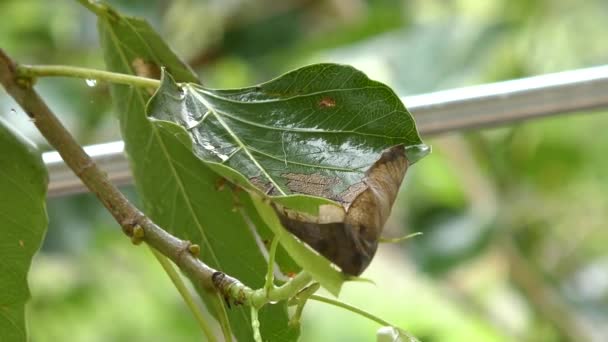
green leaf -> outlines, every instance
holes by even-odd
[[[421,342],[413,336],[407,332],[401,329],[395,327],[389,326],[380,328],[377,332],[377,342]]]
[[[194,144],[194,152],[204,160],[225,165],[240,172],[261,191],[273,195],[304,194],[327,200],[336,201],[342,205],[324,205],[318,216],[302,215],[299,209],[282,205],[274,207],[284,227],[350,275],[359,275],[370,263],[376,251],[378,241],[408,167],[428,153],[430,149],[421,142],[412,117],[399,99],[389,87],[366,77],[363,73],[349,66],[330,64],[317,64],[292,71],[274,80],[254,87],[232,90],[211,90],[187,82],[178,86],[170,76],[163,77],[160,88],[148,108],[151,117],[176,123],[187,129]],[[253,186],[240,184],[248,189]],[[294,201],[303,204],[305,200]]]
[[[422,144],[412,117],[394,92],[386,85],[369,79],[361,72],[349,66],[332,64],[317,64],[295,70],[267,83],[248,88],[229,90],[211,90],[192,84],[184,84],[181,95],[165,84],[162,91],[175,93],[174,101],[164,100],[159,106],[151,105],[151,116],[164,120],[175,122],[188,129],[195,143],[194,150],[204,160],[220,162],[241,172],[255,184],[267,189],[274,194],[304,193],[326,198],[339,200],[343,192],[360,181],[366,171],[378,160],[381,153],[388,148],[400,144],[405,146],[409,164],[413,163],[428,153],[428,147]],[[302,188],[298,175],[315,174],[323,186],[316,188]]]
[[[191,148],[183,142],[190,140],[183,128],[166,122],[152,122],[145,116],[145,106],[150,96],[150,91],[114,84],[111,88],[119,117],[122,133],[131,164],[137,189],[148,215],[162,227],[183,239],[187,239],[201,246],[200,258],[210,266],[234,276],[253,289],[263,287],[266,267],[266,262],[252,235],[252,228],[257,229],[262,238],[269,238],[272,234],[255,211],[247,193],[237,191],[228,183],[221,191],[223,179],[192,153]],[[196,76],[176,57],[153,29],[143,20],[117,15],[99,16],[99,31],[108,69],[115,72],[152,76],[162,67],[168,68],[179,81],[197,82]],[[263,307],[259,315],[262,337],[274,341],[295,341],[299,334],[298,328],[289,326],[286,303]],[[253,339],[249,312],[241,307],[234,307],[227,311],[233,332],[239,341],[247,341]],[[209,303],[206,293],[202,292],[203,299]],[[298,270],[283,269],[284,273]]]
[[[47,172],[39,153],[33,144],[7,127],[1,119],[0,122],[0,261],[0,341],[26,341],[27,337],[24,317],[25,305],[30,296],[27,280],[27,276],[33,256],[39,249],[44,237],[48,223],[45,204],[47,185]]]

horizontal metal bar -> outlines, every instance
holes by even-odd
[[[608,108],[608,66],[596,67],[513,80],[401,98],[414,116],[420,131],[423,136],[453,131],[510,124],[529,119],[556,114],[569,113],[598,108]]]
[[[608,108],[608,65],[591,68],[557,73],[509,81],[475,86],[406,97],[401,98],[415,118],[420,132],[424,137],[454,131],[511,124],[520,121],[549,115],[570,113],[599,108]],[[125,145],[121,142],[106,143],[84,147],[102,169],[106,171],[111,181],[119,185],[130,184],[131,174],[123,150]],[[50,177],[49,196],[56,196],[86,191],[79,179],[68,169],[56,151],[43,154],[43,159],[49,170]]]
[[[105,171],[112,182],[117,185],[125,185],[132,182],[130,168],[124,152],[124,143],[120,141],[94,145],[84,147],[85,151],[90,155],[101,169]],[[53,197],[74,193],[78,193],[87,191],[81,181],[64,162],[60,155],[56,152],[43,153],[43,160],[48,169],[50,181],[48,188],[48,196]]]

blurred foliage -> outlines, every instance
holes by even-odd
[[[600,341],[608,335],[608,229],[608,201],[607,114],[599,112],[550,118],[503,128],[431,138],[434,152],[409,173],[386,235],[395,236],[419,230],[426,234],[399,245],[385,245],[364,276],[374,279],[378,286],[355,284],[345,287],[343,298],[407,329],[423,341]],[[353,64],[373,78],[387,83],[404,95],[603,64],[608,60],[608,45],[603,44],[608,3],[601,0],[578,2],[563,0],[378,0],[331,0],[129,1],[109,1],[129,14],[146,16],[210,87],[237,87],[264,81],[301,64],[321,61]],[[33,299],[28,309],[33,340],[108,341],[148,340],[197,341],[201,335],[170,283],[143,248],[132,248],[89,194],[53,199],[49,202],[50,227],[45,247],[36,260],[31,277]],[[1,46],[22,63],[63,64],[103,68],[94,18],[73,1],[1,0],[1,15],[12,20],[0,20]],[[40,91],[84,144],[119,139],[116,121],[110,110],[107,84],[87,87],[83,81],[47,79],[38,81]],[[321,303],[311,303],[305,310],[302,341],[334,340],[373,341],[377,325]],[[0,114],[42,143],[24,116],[10,113],[15,104],[0,94]]]

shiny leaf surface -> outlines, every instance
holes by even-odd
[[[351,67],[333,64],[318,64],[295,70],[267,83],[245,89],[229,90],[212,90],[188,83],[178,86],[170,75],[163,77],[162,84],[148,109],[151,116],[158,119],[177,123],[187,129],[194,143],[194,151],[204,160],[223,164],[241,172],[261,191],[273,195],[304,194],[339,202],[342,206],[338,208],[326,206],[317,217],[307,217],[292,208],[275,207],[283,226],[350,275],[359,275],[370,263],[377,249],[377,244],[408,166],[429,153],[429,148],[420,141],[413,119],[398,97],[387,86],[369,79],[362,73]]]
[[[365,172],[378,160],[384,149],[400,144],[405,145],[409,163],[412,164],[428,152],[428,148],[422,144],[412,117],[394,92],[384,84],[370,80],[364,74],[349,66],[330,64],[318,64],[295,70],[267,83],[248,88],[232,90],[209,90],[194,84],[185,85],[180,94],[175,93],[174,101],[163,101],[163,108],[151,107],[151,113],[157,118],[176,122],[188,129],[195,143],[195,151],[203,159],[222,163],[242,172],[255,184],[273,194],[302,193],[342,201],[349,186],[359,183]]]
[[[280,240],[281,244],[295,261],[307,271],[325,288],[333,294],[337,296],[345,277],[325,260],[296,240],[281,227],[276,212],[265,204],[260,203],[260,197],[267,197],[250,184],[245,177],[231,168],[225,165],[213,162],[204,162],[212,169],[231,184],[235,184],[251,191],[255,206],[249,206],[250,198],[242,199],[239,212],[257,218],[256,208],[259,212],[264,222],[254,223],[258,230],[266,224]],[[343,209],[334,203],[325,199],[299,195],[284,197],[276,201],[277,204],[286,205],[301,212],[306,212],[314,216],[319,216],[319,207],[327,206],[336,207],[336,211]],[[170,103],[179,93],[179,89],[170,76],[163,78],[163,83],[150,102],[148,107],[153,114],[156,109],[164,109],[168,108],[165,104]],[[156,124],[169,130],[174,130],[176,135],[188,149],[192,148],[192,142],[184,131],[173,123],[165,121],[157,121]],[[280,266],[286,262],[279,262]]]

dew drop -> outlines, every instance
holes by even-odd
[[[97,80],[93,79],[86,79],[85,82],[87,85],[87,86],[91,87],[95,87],[97,84]]]
[[[415,145],[409,146],[405,148],[405,153],[409,163],[413,164],[427,155],[431,152],[431,147],[427,145],[423,144],[418,144],[420,145]]]
[[[16,110],[13,108],[10,109],[11,114],[17,114]]]

